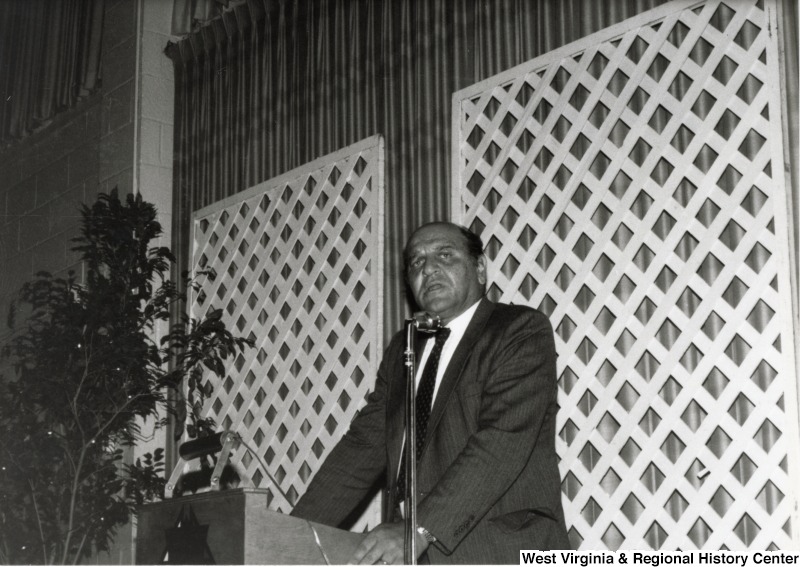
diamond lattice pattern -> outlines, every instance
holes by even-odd
[[[662,8],[655,19],[621,27],[620,33],[586,38],[578,47],[533,61],[470,91],[456,102],[459,161],[453,205],[462,222],[482,232],[493,274],[490,294],[496,299],[538,307],[549,315],[556,331],[559,355],[560,412],[557,443],[562,462],[562,488],[572,543],[584,549],[790,548],[791,485],[787,470],[787,448],[794,442],[787,433],[784,394],[793,374],[781,354],[781,342],[792,343],[780,321],[779,281],[787,282],[776,254],[782,237],[776,236],[775,210],[783,204],[780,140],[770,140],[781,115],[766,81],[777,62],[762,2],[709,2],[691,9]]]
[[[291,502],[272,490],[271,509],[288,512],[339,437],[344,433],[374,381],[381,344],[380,321],[382,312],[380,298],[382,245],[379,221],[382,208],[382,145],[362,143],[248,190],[243,195],[203,210],[194,217],[194,266],[216,271],[216,279],[206,282],[195,296],[194,317],[214,308],[221,308],[230,329],[253,340],[256,346],[237,358],[221,382],[207,377],[214,387],[205,411],[227,430],[236,431],[261,456]],[[241,447],[231,459],[255,486],[271,487],[257,460]]]

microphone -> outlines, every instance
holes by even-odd
[[[227,440],[227,432],[222,431],[212,435],[202,437],[182,443],[179,448],[179,454],[182,459],[189,460],[199,457],[220,452]]]
[[[436,333],[442,326],[440,318],[437,316],[424,311],[420,311],[412,314],[412,320],[414,325],[418,331],[428,333]]]

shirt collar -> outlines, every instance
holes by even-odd
[[[459,337],[463,335],[477,308],[480,301],[480,299],[462,313],[449,322],[446,326],[451,330],[451,336],[457,336]]]

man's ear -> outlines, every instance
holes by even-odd
[[[485,285],[487,281],[486,270],[486,258],[484,254],[481,254],[477,259],[477,272],[478,280],[480,284]]]

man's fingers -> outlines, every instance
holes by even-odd
[[[367,552],[360,558],[359,563],[363,565],[382,564],[387,564],[391,563],[389,556],[389,552],[391,548],[385,536],[382,532],[378,532],[378,534],[370,534],[371,542],[371,546]]]
[[[356,550],[351,561],[354,564],[403,564],[403,535],[402,524],[400,527],[388,524],[384,524],[377,527],[366,536]]]
[[[366,565],[370,565],[374,564],[379,563],[382,556],[382,552],[378,546],[374,546],[369,552],[367,552],[359,562],[359,564]]]
[[[387,561],[387,564],[400,565],[404,564],[404,555],[402,552],[398,553],[395,549],[394,552],[385,554],[383,559]]]
[[[380,564],[382,561],[385,549],[383,538],[373,533],[369,533],[364,539],[354,553],[351,564],[359,564],[363,565]]]
[[[369,533],[361,542],[354,553],[350,564],[365,564],[364,560],[371,552],[375,544],[374,540]],[[371,560],[366,564],[372,564]]]

